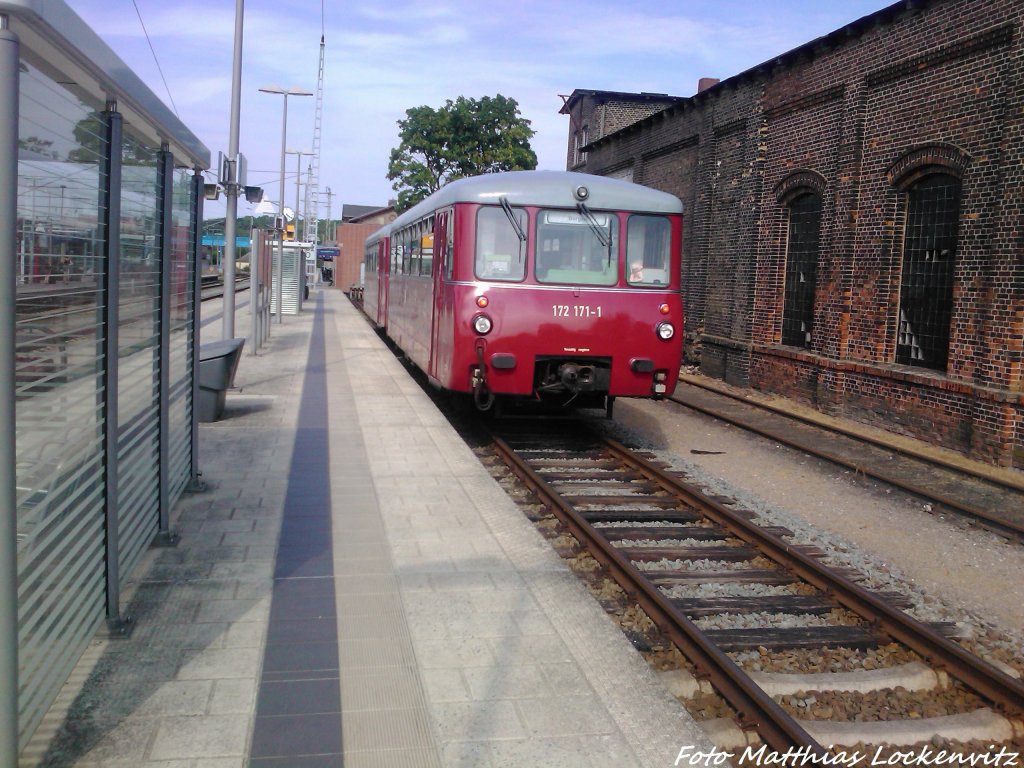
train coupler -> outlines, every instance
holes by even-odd
[[[482,345],[476,346],[478,365],[472,368],[471,385],[474,403],[477,409],[482,412],[490,410],[494,403],[495,398],[487,383],[486,372],[486,365],[484,361],[484,349]]]

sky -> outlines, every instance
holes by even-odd
[[[264,188],[276,206],[280,182],[282,97],[258,91],[268,85],[317,91],[321,34],[325,39],[320,158],[320,218],[327,218],[328,187],[332,217],[339,217],[342,204],[384,206],[397,195],[386,177],[390,150],[399,144],[397,123],[412,106],[442,107],[448,99],[502,95],[515,99],[536,134],[531,141],[540,169],[565,169],[569,117],[559,114],[563,99],[577,89],[693,95],[701,76],[725,79],[891,4],[891,0],[460,0],[365,2],[356,0],[247,0],[244,4],[239,148],[248,161],[248,184]],[[224,0],[66,0],[71,7],[211,151],[213,161],[228,149],[236,2]],[[310,151],[313,147],[315,97],[288,98],[287,149]],[[286,157],[285,205],[294,206],[298,156]],[[206,206],[206,217],[223,216],[223,198]],[[252,213],[255,207],[241,199],[239,217]],[[302,157],[303,181],[310,158]]]

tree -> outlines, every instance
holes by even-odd
[[[51,140],[45,140],[35,136],[31,136],[24,139],[18,139],[18,144],[19,150],[43,156],[50,159],[58,159],[59,154],[51,148],[54,142]]]
[[[73,130],[73,135],[78,146],[69,151],[67,158],[69,162],[81,163],[93,165],[99,163],[106,155],[107,118],[104,112],[94,111],[87,116],[78,121]],[[157,149],[148,147],[139,140],[124,134],[122,142],[122,166],[156,166]]]
[[[400,145],[391,152],[388,176],[398,194],[397,209],[402,212],[451,181],[463,177],[510,170],[531,170],[537,167],[537,158],[529,143],[535,132],[530,127],[530,121],[521,117],[516,100],[499,95],[478,100],[461,96],[436,110],[426,105],[406,110],[406,119],[398,121],[400,132]]]

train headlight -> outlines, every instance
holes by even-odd
[[[475,302],[478,307],[482,309],[488,307],[489,301],[486,295],[481,295],[476,298]]]
[[[664,303],[659,306],[659,312],[664,315],[668,315],[671,310],[669,304]]]
[[[663,340],[668,340],[674,337],[675,331],[674,326],[668,322],[661,322],[656,327],[656,334]]]
[[[481,314],[475,316],[473,320],[473,327],[476,332],[481,335],[486,335],[492,328],[492,321],[488,316]]]

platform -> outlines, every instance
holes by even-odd
[[[671,766],[683,746],[709,751],[712,747],[604,612],[486,471],[340,291],[317,290],[301,315],[272,326],[270,345],[256,357],[245,351],[221,421],[200,426],[200,467],[207,491],[185,496],[172,513],[172,529],[182,537],[176,548],[150,550],[125,593],[125,614],[134,621],[129,639],[95,641],[21,759],[21,766],[54,765],[178,768],[463,766],[470,768]]]

